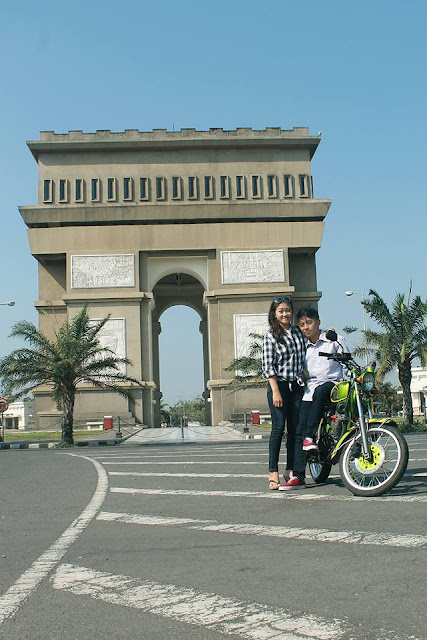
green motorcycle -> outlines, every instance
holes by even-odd
[[[318,450],[309,454],[307,458],[310,474],[315,483],[322,483],[326,481],[333,465],[339,463],[339,470],[341,478],[346,487],[356,496],[380,496],[396,486],[406,471],[409,456],[407,443],[394,421],[388,418],[380,419],[374,418],[372,412],[372,401],[376,394],[375,381],[375,364],[363,367],[357,364],[349,353],[320,353],[320,355],[336,361],[348,370],[349,379],[340,381],[332,388],[330,396],[331,404],[320,423],[317,434],[317,442]],[[336,340],[336,333],[331,331],[326,334],[329,339]]]

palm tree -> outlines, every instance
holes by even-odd
[[[402,408],[402,397],[398,395],[398,389],[389,382],[381,382],[377,385],[378,391],[376,398],[376,403],[381,411],[388,411],[393,416],[394,411]]]
[[[262,344],[263,336],[256,333],[252,333],[248,335],[254,340],[250,347],[248,355],[233,359],[229,366],[224,369],[226,371],[233,371],[237,374],[231,383],[230,388],[233,391],[238,391],[244,389],[260,387],[266,385],[266,380],[262,374]]]
[[[427,328],[426,324],[427,308],[427,302],[422,301],[419,295],[411,299],[411,286],[410,288],[407,303],[403,294],[397,294],[390,310],[382,297],[375,290],[370,290],[369,294],[370,298],[363,301],[364,306],[369,315],[382,327],[383,331],[373,331],[368,329],[364,332],[365,342],[370,350],[375,352],[375,356],[379,361],[378,373],[380,378],[397,366],[399,380],[403,391],[403,401],[404,421],[413,424],[413,409],[411,391],[411,381],[412,377],[411,368],[413,361],[418,359],[423,367],[427,362]]]
[[[14,324],[10,336],[22,339],[29,344],[31,348],[19,348],[0,360],[0,375],[2,379],[4,393],[10,401],[16,400],[43,383],[51,386],[53,396],[58,406],[63,412],[61,423],[61,444],[73,445],[73,418],[76,389],[79,383],[90,383],[99,388],[111,390],[125,397],[131,398],[130,390],[122,385],[132,383],[142,386],[140,382],[124,374],[119,368],[124,364],[131,364],[128,359],[117,357],[114,352],[100,344],[99,333],[108,320],[108,316],[99,321],[90,321],[86,306],[70,321],[66,320],[55,334],[55,340],[50,340],[30,322],[22,321]]]

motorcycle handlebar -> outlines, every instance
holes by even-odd
[[[329,359],[333,359],[340,362],[346,362],[350,361],[352,357],[350,353],[334,353],[320,352],[319,350],[319,356],[327,357]]]

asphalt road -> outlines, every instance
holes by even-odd
[[[409,435],[410,465],[401,484],[384,498],[358,499],[351,496],[336,476],[325,485],[290,493],[268,492],[267,476],[267,441],[155,446],[124,446],[80,451],[28,450],[0,451],[0,637],[5,640],[39,639],[78,640],[92,639],[217,640],[231,637],[255,640],[380,640],[427,640],[426,585],[427,514],[427,434]]]

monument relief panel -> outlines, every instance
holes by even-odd
[[[71,255],[71,288],[90,288],[135,287],[135,258],[134,254],[117,254],[113,255]]]
[[[268,313],[263,313],[261,314],[238,314],[234,315],[234,332],[235,354],[235,359],[249,355],[254,339],[250,334],[258,334],[262,336],[268,329]]]
[[[284,282],[285,278],[284,259],[283,250],[267,250],[265,251],[225,251],[221,252],[222,284],[250,283],[279,282]]]
[[[100,344],[104,348],[110,349],[118,358],[126,358],[126,337],[125,318],[110,318],[102,328],[98,334]],[[122,364],[119,368],[121,373],[126,374],[126,365]],[[89,324],[96,324],[100,320],[92,319]]]

